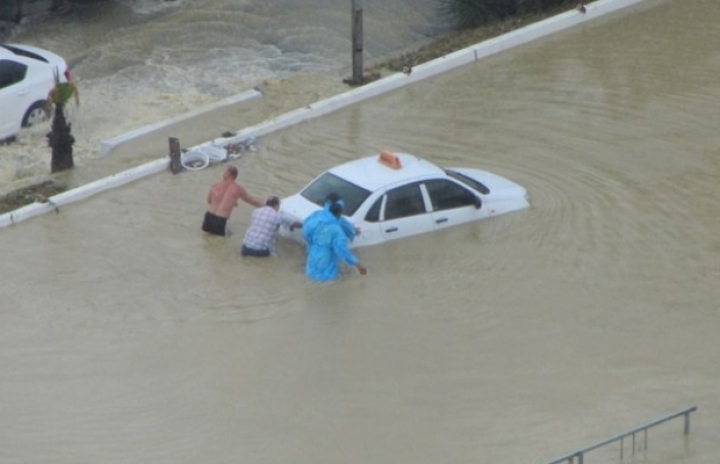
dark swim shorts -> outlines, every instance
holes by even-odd
[[[206,212],[202,226],[202,230],[208,233],[216,235],[225,236],[226,232],[227,218],[223,218],[215,215],[209,212]]]

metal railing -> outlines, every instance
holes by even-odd
[[[690,413],[696,411],[697,407],[693,406],[640,426],[584,448],[554,459],[544,464],[559,464],[565,462],[569,464],[584,464],[584,455],[591,451],[614,442],[620,441],[620,459],[623,460],[624,444],[624,440],[628,437],[632,437],[632,442],[633,456],[635,452],[636,435],[642,432],[644,435],[644,449],[647,450],[647,433],[650,428],[684,415],[684,435],[689,434],[690,426]]]

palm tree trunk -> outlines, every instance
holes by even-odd
[[[64,114],[64,105],[56,104],[52,124],[51,131],[47,135],[49,145],[52,149],[51,168],[52,173],[74,168],[73,155],[73,145],[75,140],[71,133],[71,125],[67,121]]]

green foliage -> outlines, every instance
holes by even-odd
[[[52,111],[54,108],[54,113],[50,132],[46,136],[48,140],[48,145],[52,148],[51,169],[53,173],[73,168],[74,164],[73,155],[73,145],[75,140],[71,133],[71,124],[67,122],[64,112],[65,105],[73,98],[79,106],[79,95],[78,90],[74,83],[70,82],[60,82],[57,71],[55,74],[55,85],[48,95],[47,104],[47,110]]]
[[[439,4],[438,8],[441,15],[457,28],[463,29],[476,27],[513,16],[534,13],[540,13],[561,5],[569,5],[574,2],[567,0],[438,0]]]
[[[50,92],[47,99],[47,110],[49,114],[55,106],[64,107],[73,98],[77,106],[79,104],[79,92],[77,86],[71,82],[61,82],[57,73],[55,73],[55,86]]]

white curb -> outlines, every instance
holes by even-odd
[[[239,131],[232,138],[222,138],[201,144],[190,149],[208,145],[223,147],[228,144],[242,142],[251,137],[257,137],[304,121],[322,116],[360,101],[365,100],[489,56],[571,27],[591,19],[640,3],[645,0],[599,0],[586,6],[586,12],[582,14],[575,10],[566,12],[414,67],[410,75],[398,73],[344,93],[312,104]],[[59,206],[86,198],[92,195],[168,169],[170,160],[167,156],[140,166],[51,197],[49,203],[35,203],[0,216],[0,228],[17,223],[40,214],[56,211]],[[107,141],[109,148],[107,152],[113,148],[112,141],[125,138],[115,144],[192,116],[186,116],[155,124]],[[250,91],[217,103],[218,107],[261,96],[258,91]],[[193,114],[208,111],[207,107]]]
[[[48,203],[34,203],[11,212],[0,215],[0,227],[5,227],[25,220],[38,215],[59,210],[59,207],[71,203],[87,198],[97,193],[126,184],[135,180],[140,179],[167,169],[169,163],[169,159],[160,159],[119,173],[84,185],[50,197]]]

